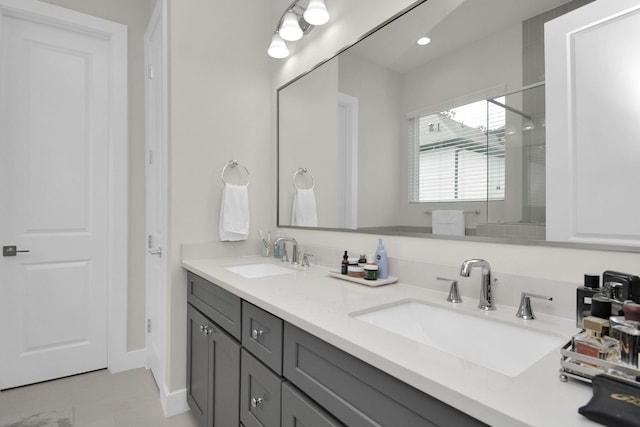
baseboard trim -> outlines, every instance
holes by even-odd
[[[130,351],[116,357],[111,357],[108,363],[108,368],[111,373],[115,373],[143,367],[146,367],[146,363],[147,353],[145,348],[137,350]]]
[[[190,410],[186,400],[187,392],[186,388],[171,392],[167,391],[166,386],[161,387],[160,397],[161,405],[163,409],[165,417],[170,417]]]

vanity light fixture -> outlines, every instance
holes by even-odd
[[[425,36],[421,37],[417,40],[417,44],[423,46],[424,46],[430,43],[431,41],[432,40],[428,37]]]
[[[286,58],[290,53],[285,41],[296,41],[302,38],[305,34],[309,33],[314,26],[326,23],[329,19],[329,13],[325,5],[324,0],[310,0],[306,8],[300,5],[301,0],[295,0],[285,11],[280,18],[269,47],[267,51],[270,56],[274,58]]]
[[[274,32],[271,43],[268,49],[268,53],[271,57],[279,59],[282,58],[286,58],[289,54],[289,50],[285,42],[282,38],[278,32]]]
[[[328,22],[330,16],[325,4],[323,0],[310,0],[308,6],[303,15],[304,19],[309,23],[316,26],[318,25],[322,25]]]
[[[296,41],[301,39],[303,35],[303,30],[299,23],[299,18],[291,8],[290,10],[286,12],[283,18],[282,23],[280,27],[279,33],[283,40],[288,41]]]

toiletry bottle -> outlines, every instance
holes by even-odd
[[[378,267],[378,279],[388,279],[388,265],[387,254],[385,249],[381,237],[378,240],[378,246],[376,252],[376,260]]]
[[[341,274],[345,274],[345,276],[348,272],[348,255],[346,250],[345,250],[342,261],[341,266]]]
[[[609,327],[609,321],[592,316],[588,316],[583,319],[583,326],[585,331],[573,338],[573,343],[574,351],[580,354],[596,358],[615,362],[619,360],[619,342],[611,337],[606,335]]]
[[[361,251],[359,260],[358,261],[358,266],[360,267],[364,267],[364,266],[367,262],[366,256],[364,251]]]
[[[592,298],[599,291],[600,275],[586,274],[584,276],[584,286],[576,288],[576,327],[581,328],[583,318],[590,315],[591,310]]]
[[[278,238],[277,234],[274,239],[274,243],[273,254],[274,258],[279,259],[281,258],[280,247],[280,245],[279,244],[275,244],[275,240],[276,242]]]

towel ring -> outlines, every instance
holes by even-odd
[[[315,179],[313,175],[309,172],[307,168],[299,168],[294,172],[293,177],[293,182],[294,188],[298,190],[302,190],[302,188],[298,187],[296,183],[296,177],[300,174],[304,173],[308,174],[311,179],[311,187],[308,189],[314,189],[315,187]]]
[[[222,181],[226,184],[228,184],[228,183],[225,179],[225,173],[228,167],[230,167],[234,168],[238,166],[239,166],[245,170],[247,177],[247,183],[243,186],[247,186],[249,185],[251,180],[251,176],[248,170],[245,166],[240,164],[237,160],[230,160],[223,168],[221,173],[221,177]]]

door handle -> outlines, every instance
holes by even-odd
[[[159,249],[152,250],[148,250],[148,253],[152,255],[157,255],[161,257],[162,255],[162,248],[157,248]]]
[[[3,255],[4,257],[11,256],[16,256],[18,252],[19,253],[27,253],[31,251],[29,250],[18,250],[16,246],[12,245],[13,246],[3,246]]]

